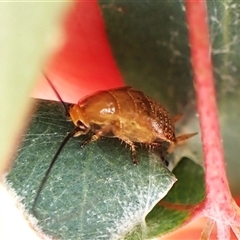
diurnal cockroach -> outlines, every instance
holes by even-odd
[[[100,138],[102,136],[107,136],[111,135],[120,139],[130,146],[133,163],[137,164],[136,150],[134,143],[143,143],[148,146],[156,148],[164,142],[169,142],[171,148],[180,142],[191,137],[196,134],[186,134],[176,137],[175,134],[174,122],[165,108],[154,100],[147,96],[142,92],[134,89],[131,87],[128,86],[107,90],[97,92],[80,100],[77,104],[73,105],[69,110],[70,117],[74,124],[78,129],[74,136],[77,136],[91,132],[95,134],[89,139],[81,144],[85,145]]]
[[[102,136],[109,137],[117,137],[130,146],[132,158],[134,164],[138,163],[137,159],[135,143],[142,143],[151,148],[160,148],[164,142],[168,142],[169,146],[168,151],[172,151],[175,146],[187,139],[195,135],[197,133],[188,134],[184,134],[176,137],[174,123],[178,118],[172,119],[167,111],[163,106],[140,91],[128,86],[107,90],[99,91],[80,100],[77,104],[73,105],[68,109],[67,108],[49,79],[45,76],[51,86],[66,110],[67,114],[75,125],[75,129],[68,134],[63,141],[55,155],[43,179],[35,197],[33,207],[33,212],[41,191],[54,164],[60,152],[68,140],[72,137],[89,134],[91,132],[92,136],[80,145],[83,146],[97,140]]]

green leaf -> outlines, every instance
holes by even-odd
[[[146,223],[144,227],[138,225],[127,235],[125,239],[150,239],[158,237],[167,233],[181,226],[183,222],[187,219],[200,202],[204,201],[205,195],[204,172],[201,166],[197,165],[189,159],[183,158],[177,166],[173,171],[178,180],[171,189],[166,196],[158,203],[146,217]]]
[[[79,144],[83,139],[74,138],[69,141],[59,157],[40,196],[36,209],[39,215],[39,224],[45,232],[55,237],[65,239],[76,239],[76,237],[84,239],[109,239],[124,236],[138,225],[145,226],[145,217],[157,203],[161,199],[165,196],[176,180],[174,176],[161,162],[157,157],[151,154],[146,150],[139,148],[138,155],[139,164],[134,166],[131,159],[129,149],[117,139],[104,138],[81,149]],[[59,103],[41,101],[38,109],[20,150],[14,167],[8,176],[8,180],[21,198],[23,203],[30,212],[36,192],[53,156],[67,131],[73,128],[71,123],[66,121]]]
[[[0,92],[1,114],[0,122],[1,132],[0,157],[1,161],[0,168],[0,174],[11,164],[3,162],[8,161],[15,150],[19,138],[19,134],[25,125],[26,113],[29,113],[31,106],[29,96],[32,93],[35,80],[36,80],[48,51],[48,55],[59,42],[59,36],[55,33],[59,32],[59,22],[62,17],[64,12],[68,9],[69,3],[51,2],[42,2],[38,1],[34,2],[6,1],[1,1],[0,30],[0,50],[1,54],[0,61]]]
[[[205,192],[204,171],[202,167],[193,162],[187,158],[183,158],[176,167],[173,171],[178,180],[174,185],[171,190],[154,208],[148,215],[146,219],[147,224],[148,228],[148,235],[151,237],[158,235],[161,235],[180,226],[187,219],[198,204],[204,200],[205,196]]]
[[[177,113],[182,110],[182,106],[187,104],[193,90],[191,71],[190,52],[188,41],[188,32],[185,18],[184,1],[129,1],[99,0],[105,23],[108,37],[114,56],[127,84],[142,90],[147,94],[157,100],[173,112]]]

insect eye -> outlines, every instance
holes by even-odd
[[[77,126],[82,130],[87,130],[87,128],[79,119],[76,123]]]

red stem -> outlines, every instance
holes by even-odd
[[[206,2],[202,0],[186,0],[187,18],[189,29],[189,34],[191,49],[191,56],[194,75],[194,80],[197,102],[202,138],[205,172],[207,203],[212,204],[217,198],[217,201],[220,205],[230,201],[231,197],[229,193],[229,188],[225,168],[224,155],[221,140],[216,99],[216,94],[214,86],[214,79],[212,70],[211,51],[211,44],[209,39],[209,35],[207,19],[207,15]]]

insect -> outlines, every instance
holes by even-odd
[[[70,132],[65,138],[55,155],[38,190],[33,206],[35,207],[37,201],[40,193],[55,162],[59,154],[66,143],[73,136],[87,135],[92,132],[91,137],[85,140],[80,146],[84,146],[94,141],[97,141],[101,136],[110,137],[117,137],[130,146],[132,159],[134,164],[138,163],[135,143],[142,143],[151,148],[160,148],[164,142],[168,142],[170,146],[168,151],[171,151],[175,146],[196,134],[197,133],[185,134],[176,137],[175,132],[174,123],[178,118],[172,119],[166,109],[160,104],[143,93],[128,86],[107,90],[99,91],[82,99],[76,104],[71,106],[69,111],[47,76],[45,76],[51,86],[62,103],[67,113],[75,126],[75,129]]]
[[[191,137],[196,134],[186,134],[176,137],[175,134],[174,122],[165,108],[154,100],[147,96],[142,92],[134,89],[131,87],[127,86],[118,88],[107,90],[97,92],[80,100],[77,104],[73,105],[69,110],[70,117],[74,124],[78,129],[75,135],[76,136],[87,134],[91,131],[94,133],[91,138],[82,143],[82,146],[97,140],[102,136],[113,136],[118,138],[130,146],[133,163],[137,164],[136,148],[134,142],[142,143],[150,147],[160,147],[163,142],[170,142],[170,148],[173,148],[177,144]]]

